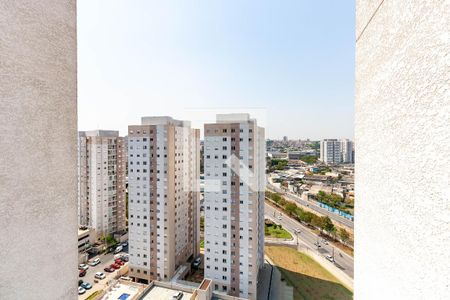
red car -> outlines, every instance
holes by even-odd
[[[120,269],[120,265],[119,265],[115,263],[113,264],[112,265],[111,263],[110,268],[119,269]]]
[[[115,271],[115,269],[110,267],[108,267],[104,268],[104,271],[107,272],[111,273]]]
[[[84,277],[86,274],[86,270],[79,270],[79,277]]]
[[[124,262],[121,260],[120,259],[116,259],[115,262],[117,264],[121,266],[124,265]]]

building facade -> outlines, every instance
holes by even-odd
[[[341,162],[341,152],[340,141],[336,139],[325,139],[320,142],[320,160],[325,163],[328,164],[336,164]]]
[[[354,155],[353,142],[348,139],[344,139],[340,140],[336,139],[325,139],[320,142],[320,160],[327,164],[353,163],[354,163]]]
[[[199,255],[200,225],[199,195],[200,159],[199,130],[191,128],[189,122],[175,120],[169,117],[143,117],[140,125],[133,125],[128,128],[129,232],[130,276],[144,282],[156,279],[163,280],[170,280],[179,266]]]
[[[1,132],[0,145],[0,197],[0,240],[4,257],[0,271],[0,299],[5,300],[28,299],[77,299],[77,285],[78,273],[75,267],[77,263],[77,151],[77,100],[76,1],[41,0],[37,1],[0,1],[0,72],[1,76],[0,93],[0,128]]]
[[[213,280],[215,289],[236,296],[252,299],[256,299],[259,269],[263,266],[264,248],[264,201],[265,179],[265,146],[264,129],[257,126],[256,120],[252,119],[246,114],[232,114],[228,115],[217,115],[216,123],[205,124],[204,156],[205,164],[205,191],[204,195],[205,217],[205,277]]]
[[[341,161],[343,163],[354,163],[354,150],[353,143],[351,140],[347,139],[343,139],[340,141]]]
[[[123,137],[119,137],[118,131],[95,130],[96,131],[85,131],[79,132],[78,147],[78,210],[79,224],[90,227],[94,230],[96,238],[101,238],[105,236],[126,229],[126,210],[125,206],[126,188],[126,168],[127,156]]]

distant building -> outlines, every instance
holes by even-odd
[[[302,155],[302,153],[298,151],[290,151],[292,152],[288,152],[288,159],[291,160],[300,160],[300,158]]]
[[[353,142],[348,139],[343,139],[340,141],[341,161],[343,163],[354,163],[354,161],[353,156],[354,158],[353,151]]]
[[[87,226],[93,229],[97,238],[120,231],[124,230],[126,225],[126,211],[125,207],[126,187],[126,164],[127,158],[123,137],[119,137],[119,131],[98,130],[93,131],[83,131],[79,132],[78,146],[78,210],[79,224]]]
[[[283,142],[286,142],[284,143],[288,142],[288,137],[286,136],[283,137]]]
[[[264,129],[257,126],[256,120],[250,118],[248,114],[231,114],[229,115],[217,115],[216,123],[205,124],[205,194],[204,198],[205,214],[205,277],[213,281],[214,289],[234,296],[252,299],[257,298],[258,273],[264,262],[264,204],[265,170],[265,152]]]
[[[320,160],[325,163],[328,164],[336,164],[341,162],[341,160],[340,141],[336,139],[325,139],[320,142]]]
[[[325,163],[328,164],[353,163],[354,161],[353,156],[354,158],[353,149],[353,142],[347,139],[337,140],[339,139],[325,139],[320,142],[320,160]]]
[[[288,153],[278,152],[268,152],[267,154],[269,158],[274,159],[278,159],[287,160],[288,158]]]
[[[200,194],[199,189],[200,167],[200,155],[199,129],[192,129],[189,122],[171,119],[171,117],[143,117],[140,125],[132,125],[128,127],[129,201],[129,230],[130,276],[141,282],[148,282],[159,279],[165,281],[171,280],[178,267],[199,255],[200,247]]]

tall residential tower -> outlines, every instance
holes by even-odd
[[[250,118],[248,114],[217,115],[216,123],[205,125],[204,157],[205,167],[205,277],[214,281],[215,289],[236,296],[252,299],[257,299],[257,286],[259,270],[263,266],[264,246],[264,201],[265,179],[265,148],[264,129],[257,126],[256,120]]]
[[[163,280],[170,280],[179,266],[199,255],[200,218],[199,201],[199,130],[191,128],[189,122],[175,120],[169,117],[142,117],[142,125],[128,126],[129,215],[130,275],[139,281],[146,282],[156,279]]]
[[[79,132],[78,147],[78,208],[79,224],[91,227],[95,232],[96,238],[100,238],[106,235],[114,233],[125,229],[126,221],[125,211],[126,177],[126,150],[124,146],[124,138],[119,136],[118,131],[94,130],[96,131],[85,131]]]

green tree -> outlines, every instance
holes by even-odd
[[[200,219],[200,231],[203,232],[204,232],[204,216],[201,216]]]
[[[286,212],[290,215],[296,215],[297,206],[293,203],[290,202],[286,204],[285,208]]]
[[[340,228],[338,232],[339,237],[345,245],[349,240],[350,236],[348,232],[343,228]]]
[[[320,217],[314,214],[313,213],[311,220],[311,225],[318,228],[322,231],[323,225],[323,219]]]
[[[328,216],[323,216],[325,217],[321,217],[322,221],[322,226],[321,228],[327,232],[331,234],[334,229],[334,225],[331,220]]]

